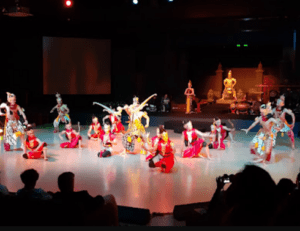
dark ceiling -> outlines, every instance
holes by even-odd
[[[20,23],[29,21],[36,25],[42,22],[47,28],[59,24],[60,26],[66,23],[75,27],[81,25],[81,29],[87,26],[102,30],[110,30],[115,29],[122,33],[131,33],[138,30],[147,30],[158,29],[162,32],[167,31],[176,31],[180,33],[196,33],[200,31],[206,31],[212,33],[215,31],[232,32],[270,30],[281,28],[297,27],[300,13],[297,7],[296,1],[270,0],[208,0],[173,0],[173,2],[168,2],[168,0],[139,0],[139,5],[134,5],[131,0],[73,0],[74,3],[72,8],[64,8],[64,0],[19,0],[21,6],[29,7],[33,17],[15,19],[2,14],[0,18],[0,24],[7,24],[16,20]],[[11,6],[15,6],[15,0],[1,0],[0,7],[8,10]]]

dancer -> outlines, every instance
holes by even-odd
[[[199,156],[200,157],[204,157],[201,153],[202,146],[203,147],[205,147],[206,154],[208,159],[212,159],[210,157],[209,148],[206,142],[201,138],[200,137],[210,138],[214,138],[214,134],[206,134],[201,132],[196,129],[193,128],[192,123],[190,120],[189,122],[184,125],[184,127],[186,130],[182,132],[182,140],[183,142],[181,151],[183,159],[184,158],[188,157],[190,158]]]
[[[106,119],[109,119],[111,124],[111,129],[113,134],[118,133],[125,133],[125,129],[123,125],[119,116],[121,115],[122,109],[121,107],[117,107],[118,112],[112,109],[110,110],[105,109],[102,111],[106,111],[110,114],[103,117],[103,124],[104,124]]]
[[[67,140],[69,140],[69,142],[65,142],[60,144],[60,147],[63,148],[76,148],[78,145],[79,149],[83,149],[81,147],[82,137],[80,136],[80,132],[76,132],[76,131],[72,129],[72,125],[70,124],[66,124],[65,126],[65,130],[64,130],[60,133],[59,134],[60,139],[63,140],[62,134],[63,135],[65,134]]]
[[[31,126],[27,126],[26,131],[27,136],[24,147],[25,152],[22,156],[26,159],[38,159],[42,157],[42,155],[45,161],[49,160],[48,159],[47,156],[47,143],[45,142],[41,142],[35,135],[33,130]]]
[[[98,118],[95,116],[93,116],[92,119],[92,123],[89,127],[89,129],[87,133],[87,135],[89,139],[97,141],[104,132],[99,121],[98,122]],[[91,132],[94,131],[94,134],[91,135]]]
[[[0,105],[0,109],[4,109],[6,110],[5,114],[0,111],[0,115],[5,116],[6,116],[4,130],[4,147],[6,151],[9,151],[11,146],[17,144],[17,137],[20,137],[21,142],[24,150],[25,133],[23,125],[18,114],[18,112],[21,114],[24,120],[24,125],[27,125],[28,123],[26,116],[22,108],[17,104],[16,103],[16,96],[12,93],[7,92],[7,103],[3,103]]]
[[[227,131],[232,142],[234,142],[233,137],[231,132],[235,131],[235,129],[232,123],[230,122],[233,128],[229,128],[226,126],[221,125],[221,119],[217,118],[214,118],[214,121],[211,127],[211,133],[215,135],[214,137],[213,146],[214,149],[225,149],[224,139],[225,139],[227,135]]]
[[[190,114],[192,110],[192,104],[193,96],[195,95],[194,93],[194,89],[192,88],[192,84],[191,79],[188,83],[188,89],[187,87],[184,94],[186,95],[186,114]]]
[[[143,142],[142,145],[141,153],[143,154],[147,154],[148,144],[148,139],[147,134],[145,130],[149,125],[149,120],[150,120],[146,112],[140,111],[147,105],[146,103],[153,97],[157,95],[153,93],[153,95],[149,97],[141,104],[139,104],[137,96],[133,98],[133,104],[129,106],[125,105],[123,108],[129,116],[130,121],[129,122],[128,129],[122,138],[122,143],[124,147],[124,151],[121,153],[123,154],[131,152],[131,154],[134,150],[135,144],[134,146],[134,141],[136,138],[138,142]],[[143,117],[146,119],[146,123],[145,128],[143,125],[141,121]]]
[[[272,131],[275,135],[273,141],[273,147],[275,146],[276,142],[277,132],[281,132],[282,136],[284,136],[284,133],[288,133],[287,134],[290,139],[292,149],[295,149],[295,145],[294,134],[293,130],[295,123],[295,116],[292,110],[284,108],[283,110],[283,108],[285,104],[285,96],[283,95],[277,100],[276,104],[276,108],[273,109],[273,113],[274,117],[278,122],[278,125],[274,124],[276,125],[272,127]],[[292,124],[288,124],[285,118],[286,114],[289,114],[292,118]]]
[[[69,109],[66,104],[63,104],[62,100],[59,93],[57,93],[56,96],[57,100],[57,104],[50,112],[50,113],[54,113],[53,112],[56,108],[58,112],[58,117],[55,119],[53,123],[54,127],[54,133],[60,132],[59,131],[59,124],[60,122],[67,123],[71,124],[71,120],[69,114],[68,114],[70,110]]]
[[[160,167],[162,172],[169,173],[172,168],[173,168],[174,164],[174,154],[176,151],[174,144],[168,137],[168,134],[166,130],[162,128],[161,130],[160,128],[160,136],[161,138],[155,146],[151,149],[151,153],[148,157],[147,155],[146,161],[149,160],[149,167],[151,168]],[[158,157],[158,161],[156,162],[157,161],[154,162],[156,156]]]
[[[100,136],[101,150],[98,154],[98,157],[107,157],[111,156],[112,152],[112,146],[117,144],[116,143],[115,134],[114,136],[111,132],[111,129],[109,124],[106,124],[105,123],[104,128],[105,133]]]
[[[254,127],[258,124],[260,124],[262,128],[261,128],[253,139],[250,145],[250,149],[251,153],[252,154],[256,155],[258,159],[253,162],[261,162],[265,163],[266,161],[270,161],[272,156],[272,150],[273,136],[275,135],[272,131],[272,127],[274,124],[278,124],[278,120],[275,119],[271,116],[273,116],[272,112],[271,105],[269,102],[266,106],[266,104],[261,105],[260,110],[260,116],[256,118],[254,123],[247,129],[240,129],[246,132],[246,134]]]

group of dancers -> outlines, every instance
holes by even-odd
[[[170,172],[174,165],[175,154],[176,150],[173,142],[169,139],[168,134],[163,125],[159,126],[156,131],[156,136],[150,139],[149,134],[145,131],[149,124],[149,117],[143,109],[149,100],[157,94],[153,94],[140,104],[138,98],[134,96],[132,105],[120,106],[115,110],[95,101],[92,105],[98,105],[104,108],[109,114],[102,119],[103,127],[96,116],[92,116],[92,123],[89,127],[87,134],[89,140],[100,141],[100,150],[97,154],[98,157],[108,157],[112,155],[113,148],[117,143],[117,138],[118,134],[122,136],[122,144],[124,148],[121,155],[128,153],[134,153],[135,149],[135,140],[141,143],[141,154],[145,154],[150,168],[158,167],[164,172]],[[256,118],[254,123],[247,129],[242,129],[247,133],[255,126],[260,124],[261,128],[252,141],[250,147],[250,152],[258,158],[254,162],[265,162],[271,160],[272,149],[275,145],[278,132],[287,133],[291,141],[292,148],[295,149],[293,128],[295,124],[295,116],[291,110],[284,108],[284,95],[277,100],[276,108],[272,109],[270,103],[264,104],[260,107],[260,115]],[[9,151],[12,145],[16,145],[18,136],[20,138],[24,152],[23,157],[27,159],[34,159],[43,158],[47,161],[47,143],[40,140],[35,136],[33,128],[28,123],[24,110],[20,106],[16,104],[16,97],[14,94],[7,92],[7,102],[0,105],[0,115],[5,116],[4,137],[4,150]],[[211,126],[211,130],[207,132],[201,132],[194,128],[191,121],[184,122],[183,126],[185,129],[182,134],[181,155],[184,158],[200,157],[204,158],[211,159],[209,149],[226,149],[224,141],[228,134],[233,143],[233,133],[235,130],[233,123],[229,122],[232,128],[222,125],[220,118],[214,118]],[[78,123],[78,131],[73,129],[69,114],[70,110],[63,102],[59,94],[56,94],[57,105],[49,112],[52,113],[56,108],[58,115],[53,123],[54,127],[54,133],[58,133],[61,140],[65,134],[67,141],[60,144],[60,148],[82,148],[82,137],[80,134],[80,127]],[[129,120],[128,128],[126,132],[120,118],[123,109],[128,114]],[[292,115],[293,124],[288,124],[285,118],[286,114]],[[59,122],[66,123],[64,130],[59,133]],[[143,117],[147,120],[145,127],[141,121]],[[19,114],[22,115],[24,122],[21,122]],[[204,147],[206,156],[201,152]],[[109,123],[105,122],[109,118]]]

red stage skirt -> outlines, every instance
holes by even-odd
[[[183,158],[191,158],[198,155],[201,152],[203,145],[204,140],[199,138],[197,141],[195,141],[192,147],[186,149],[183,154]]]
[[[28,154],[28,159],[37,159],[41,158],[42,153],[43,149],[43,148],[47,146],[47,143],[43,142],[40,148],[34,151],[29,151]]]
[[[63,148],[75,148],[78,144],[80,139],[81,141],[82,137],[81,136],[77,136],[77,137],[72,139],[71,142],[65,142],[60,144],[60,147]]]
[[[119,123],[117,123],[116,127],[113,129],[113,133],[118,133],[125,130],[125,129],[122,123],[120,121]]]
[[[167,173],[169,173],[172,168],[174,165],[174,155],[173,153],[169,155],[165,157],[164,157],[159,161],[156,163],[155,162],[155,167],[161,167],[162,169],[162,165],[163,163],[166,167],[164,172]]]

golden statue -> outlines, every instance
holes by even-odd
[[[236,79],[232,78],[232,71],[230,70],[229,69],[228,76],[224,81],[224,84],[225,86],[222,96],[223,101],[226,98],[230,98],[230,95],[232,95],[235,100],[236,98],[236,92],[234,88],[234,87],[236,84]]]

